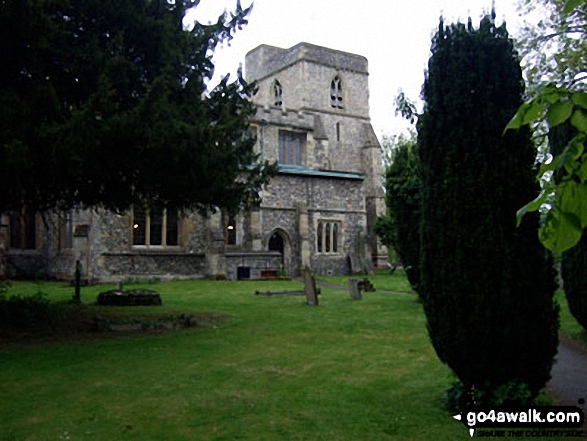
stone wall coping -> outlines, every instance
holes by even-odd
[[[274,125],[289,126],[302,129],[315,129],[315,122],[313,118],[320,115],[333,115],[337,117],[345,117],[358,119],[362,120],[366,123],[370,123],[371,120],[369,116],[360,115],[346,109],[336,110],[323,109],[305,106],[300,108],[286,108],[284,112],[283,108],[272,106],[266,107],[260,104],[256,104],[257,112],[253,118],[253,122],[261,125],[269,123]]]
[[[205,258],[207,254],[203,253],[192,253],[184,251],[184,252],[173,250],[172,251],[162,250],[144,249],[146,250],[140,250],[124,251],[120,252],[108,251],[101,254],[107,256],[155,256],[176,257],[180,257],[184,258],[188,257],[195,258]]]
[[[257,104],[257,111],[253,120],[255,123],[263,125],[268,124],[286,127],[296,128],[306,130],[314,130],[314,115],[298,110],[290,109],[282,110],[281,108],[273,107],[269,107],[267,108]]]
[[[309,206],[306,212],[314,214],[319,213],[328,213],[329,215],[342,214],[366,215],[366,210],[356,210],[351,209],[319,207]],[[266,210],[286,212],[297,212],[296,208],[265,205],[261,205],[261,209]]]
[[[282,255],[277,251],[233,251],[229,252],[224,252],[224,256],[228,258],[231,257],[276,257]]]
[[[36,256],[44,254],[42,248],[28,249],[6,248],[5,251],[7,255],[13,255]]]

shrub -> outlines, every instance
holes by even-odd
[[[522,407],[527,405],[533,400],[534,396],[527,384],[516,381],[512,381],[496,386],[488,382],[480,385],[475,388],[466,387],[458,380],[445,392],[444,399],[447,409],[452,412],[458,412],[464,409],[469,409],[477,407],[482,408],[488,408],[502,406]]]
[[[22,329],[29,329],[42,327],[49,324],[54,316],[54,311],[50,302],[44,293],[39,292],[33,296],[25,297],[17,294],[6,298],[6,294],[0,297],[0,325],[5,328]]]

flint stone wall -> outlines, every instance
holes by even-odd
[[[348,255],[353,254],[364,253],[364,234],[366,230],[367,217],[363,189],[364,182],[360,179],[342,179],[281,174],[271,180],[261,209],[262,229],[266,234],[263,245],[267,248],[269,238],[273,231],[280,230],[286,234],[291,242],[291,262],[287,262],[287,253],[285,265],[288,274],[298,275],[301,271],[300,250],[299,212],[294,207],[302,203],[308,211],[308,236],[310,247],[310,261],[313,272],[318,275],[337,274],[346,274],[350,271]],[[319,221],[335,221],[340,222],[338,253],[318,253],[316,241],[317,227]]]
[[[121,215],[101,210],[95,214],[91,230],[91,237],[93,260],[92,277],[101,281],[118,280],[123,277],[141,277],[176,278],[180,277],[193,278],[204,277],[206,273],[206,261],[205,252],[208,248],[209,244],[207,221],[198,214],[192,213],[183,217],[180,224],[180,245],[176,248],[158,249],[136,248],[132,246],[132,232],[131,228],[132,216],[131,212]]]
[[[99,259],[101,269],[101,280],[118,280],[122,277],[157,277],[162,279],[183,277],[190,278],[204,277],[206,274],[206,259],[204,254],[170,253],[161,252],[161,253],[148,252],[142,253],[137,252],[115,253],[107,253],[102,254]]]
[[[228,280],[236,280],[239,274],[239,268],[248,268],[250,279],[259,279],[267,276],[269,272],[275,273],[278,275],[281,268],[281,255],[276,252],[231,252],[225,254],[226,260],[226,275]]]

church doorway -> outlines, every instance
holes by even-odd
[[[278,232],[276,232],[270,237],[269,242],[269,251],[276,251],[280,253],[281,255],[281,262],[283,265],[284,261],[284,241],[282,235]]]
[[[288,235],[284,231],[280,229],[275,229],[271,234],[268,241],[267,246],[269,251],[275,251],[280,253],[281,257],[281,269],[285,270],[286,273],[291,274],[293,269],[292,266],[292,254],[291,243]]]

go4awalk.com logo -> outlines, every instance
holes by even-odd
[[[577,406],[538,406],[525,409],[507,409],[503,408],[487,409],[479,409],[463,412],[452,417],[461,422],[469,431],[471,438],[477,433],[477,437],[523,437],[530,438],[553,437],[580,437],[585,436],[581,428],[585,421],[584,412]]]

